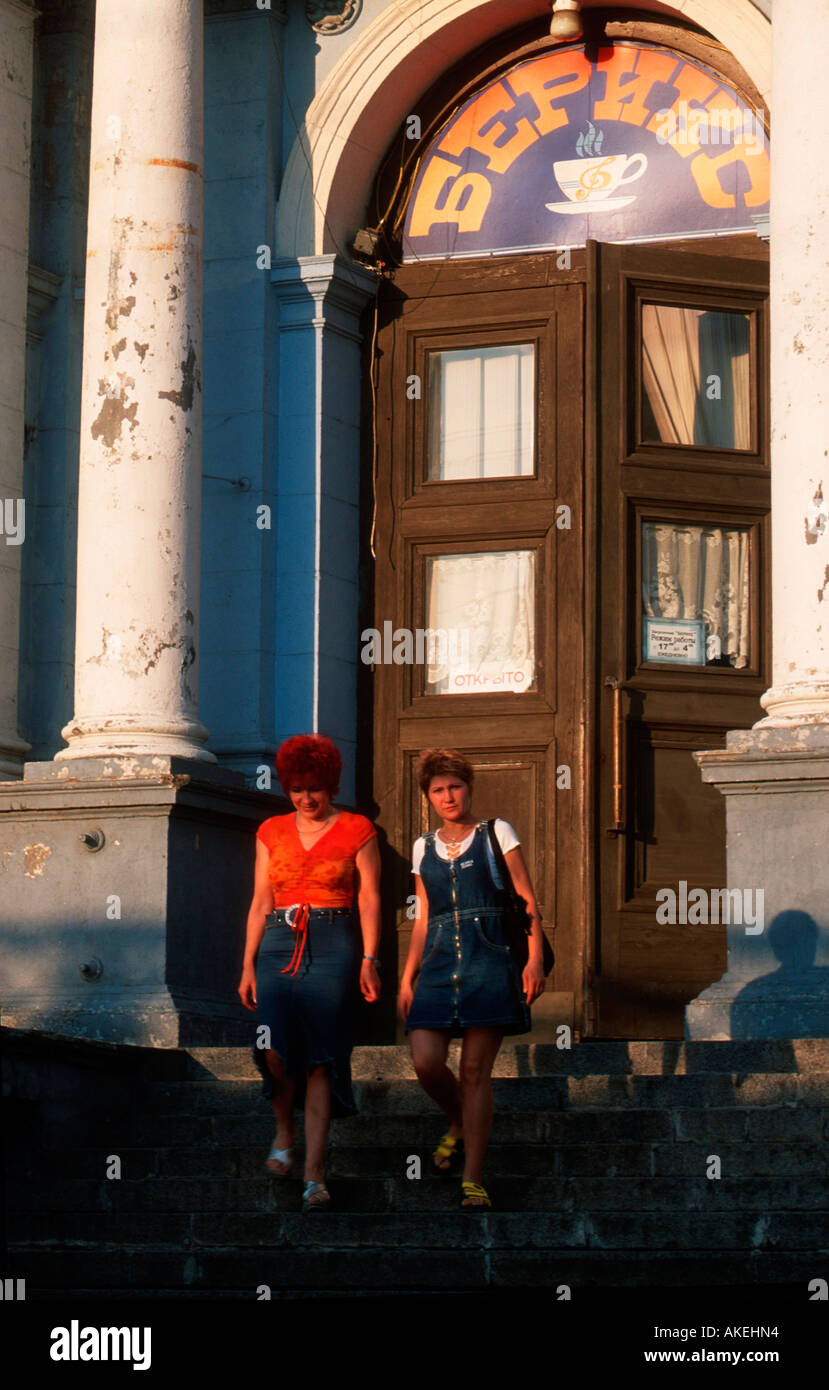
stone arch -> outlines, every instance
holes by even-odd
[[[286,258],[346,251],[346,244],[361,221],[376,170],[391,137],[423,92],[466,54],[499,34],[539,16],[548,6],[548,0],[396,0],[349,46],[313,99],[288,161],[280,195],[278,255]],[[771,86],[771,26],[752,0],[677,0],[654,11],[654,19],[673,17],[693,21],[708,30],[742,65],[768,106]],[[612,8],[615,0],[603,0],[603,8]]]

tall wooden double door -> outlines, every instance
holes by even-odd
[[[723,972],[727,960],[724,924],[666,919],[664,888],[674,891],[680,920],[683,889],[725,887],[725,824],[722,797],[701,781],[693,750],[724,746],[726,730],[751,726],[763,713],[758,698],[770,683],[767,248],[753,236],[657,245],[589,245],[584,250],[400,266],[382,289],[374,359],[373,560],[373,798],[385,837],[388,905],[404,960],[411,928],[410,846],[431,822],[414,774],[418,755],[426,747],[460,748],[475,766],[474,813],[508,819],[518,832],[556,952],[556,968],[532,1016],[544,1027],[567,1021],[577,1036],[681,1038],[684,1005]]]

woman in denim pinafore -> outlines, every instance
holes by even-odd
[[[413,1061],[420,1082],[449,1118],[450,1126],[432,1157],[439,1172],[454,1172],[463,1156],[463,1208],[485,1209],[492,1205],[480,1181],[492,1118],[491,1070],[503,1037],[528,1032],[531,1026],[529,1006],[544,989],[541,925],[534,893],[516,835],[507,822],[496,820],[494,827],[514,887],[528,904],[533,921],[527,966],[520,977],[504,931],[501,884],[485,821],[476,823],[469,813],[473,770],[465,758],[452,750],[430,750],[420,757],[420,786],[444,824],[417,841],[412,866],[417,878],[418,913],[400,988],[399,1009],[411,1038]],[[450,1038],[463,1037],[459,1082],[446,1063]]]
[[[494,879],[496,871],[489,859],[487,822],[480,822],[461,858],[443,861],[436,852],[434,832],[427,835],[419,872],[430,904],[426,940],[413,1002],[407,1021],[407,1032],[417,1028],[450,1029],[452,1036],[461,1036],[469,1026],[497,1028],[505,1035],[529,1032],[531,1026],[530,1011],[521,995],[521,983],[504,934],[503,911]]]

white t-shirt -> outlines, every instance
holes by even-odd
[[[495,834],[502,852],[506,854],[521,843],[512,826],[504,820],[495,819],[494,824]],[[425,850],[425,837],[421,836],[416,841],[413,848],[412,872],[418,875]],[[485,837],[486,849],[491,871],[496,885],[502,887],[488,833]],[[455,862],[460,862],[471,845],[477,827],[476,825],[462,842]],[[435,834],[434,845],[438,857],[447,861],[451,860],[445,844],[439,835]]]

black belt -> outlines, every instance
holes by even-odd
[[[284,924],[293,925],[293,918],[297,914],[295,910],[298,905],[293,905],[288,909],[277,909],[266,917],[266,929]],[[350,917],[352,913],[351,909],[319,908],[312,908],[309,913],[310,917],[318,920],[325,919],[332,923],[336,917],[345,916]],[[288,916],[289,911],[293,917]]]

